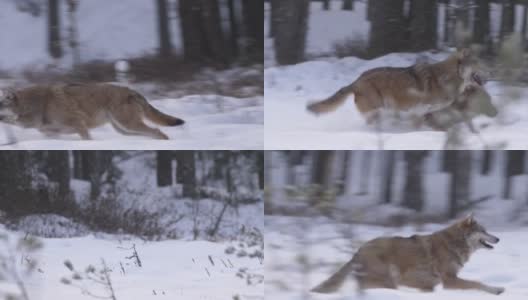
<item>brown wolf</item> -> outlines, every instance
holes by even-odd
[[[161,126],[175,126],[184,124],[184,120],[164,114],[149,104],[145,98],[137,92],[129,88],[108,84],[66,84],[64,85],[40,85],[13,91],[4,91],[0,96],[0,121],[28,128],[35,128],[47,135],[52,135],[77,133],[84,139],[92,139],[88,130],[110,122],[117,131],[125,135],[141,135],[159,139],[169,139],[166,135],[158,129],[147,126],[144,122],[143,117]]]
[[[342,88],[333,95],[325,100],[308,105],[307,109],[316,114],[328,113],[334,111],[345,102],[349,96],[354,95],[356,107],[369,123],[376,122],[381,109],[398,112],[407,112],[414,116],[422,117],[431,112],[447,107],[457,100],[460,94],[470,85],[481,85],[481,80],[476,71],[477,62],[469,50],[465,49],[453,54],[445,60],[434,64],[421,63],[408,67],[402,68],[386,67],[373,69],[365,72],[353,83]]]
[[[505,288],[489,286],[480,282],[458,278],[458,273],[473,252],[480,248],[493,249],[492,244],[499,243],[499,238],[489,234],[471,215],[442,230],[429,235],[414,235],[410,237],[383,237],[372,240],[361,246],[352,259],[328,279],[311,291],[321,293],[330,293],[336,291],[343,283],[348,275],[353,275],[358,283],[358,287],[360,291],[371,288],[386,288],[395,289],[400,285],[408,286],[425,291],[433,291],[435,286],[442,283],[444,288],[451,289],[476,289],[497,295],[503,293]]]

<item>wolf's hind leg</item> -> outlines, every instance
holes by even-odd
[[[468,280],[455,277],[452,277],[443,279],[443,284],[444,288],[449,289],[475,289],[487,292],[493,294],[498,295],[503,293],[505,289],[501,287],[495,287],[486,285],[477,281]]]

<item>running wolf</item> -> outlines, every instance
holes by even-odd
[[[126,135],[141,135],[159,139],[168,139],[167,135],[156,128],[152,128],[144,123],[144,118],[163,126],[176,126],[184,124],[183,120],[163,113],[155,108],[140,94],[130,88],[108,84],[59,84],[55,85],[39,85],[14,91],[4,91],[0,93],[0,121],[28,128],[35,128],[49,136],[77,133],[84,139],[92,139],[88,130],[110,122],[119,133]]]
[[[354,95],[356,107],[365,118],[369,124],[378,121],[379,114],[384,110],[393,111],[399,113],[408,113],[413,117],[423,117],[429,113],[446,108],[456,101],[459,97],[468,87],[482,84],[478,71],[478,62],[469,49],[463,49],[451,55],[443,61],[434,64],[420,63],[409,67],[401,68],[388,67],[376,68],[365,72],[353,83],[342,88],[329,98],[308,105],[307,109],[316,114],[328,113],[334,111],[345,102],[348,97]]]
[[[504,292],[504,288],[490,286],[480,282],[459,278],[457,275],[472,253],[481,248],[488,249],[493,249],[492,244],[499,243],[499,238],[490,234],[471,215],[442,230],[429,235],[414,235],[410,237],[383,237],[372,240],[362,246],[350,261],[328,279],[316,287],[311,291],[319,293],[333,293],[341,287],[347,276],[353,275],[357,281],[360,291],[371,288],[384,288],[395,289],[400,285],[412,287],[425,291],[433,291],[435,286],[442,284],[445,289],[475,289],[498,295]]]

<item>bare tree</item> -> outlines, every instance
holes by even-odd
[[[501,27],[501,38],[503,38],[510,34],[514,32],[515,18],[515,0],[502,0],[502,4]]]
[[[173,180],[172,165],[172,155],[171,151],[157,151],[156,156],[156,162],[157,184],[159,187],[168,186],[172,185]]]
[[[392,203],[392,191],[394,174],[395,162],[395,157],[396,151],[386,151],[384,154],[383,178],[382,187],[382,203]]]
[[[63,53],[61,45],[60,24],[59,4],[59,0],[48,0],[48,48],[50,55],[54,58],[61,58],[63,55]]]
[[[170,31],[168,13],[168,7],[167,0],[157,0],[157,15],[158,25],[159,47],[159,57],[166,58],[171,55],[172,51],[172,45]]]
[[[404,157],[406,164],[406,175],[404,188],[403,205],[416,211],[421,212],[423,208],[424,204],[424,192],[422,179],[423,177],[423,163],[427,153],[426,151],[407,151],[404,153]]]
[[[354,10],[354,0],[343,0],[342,9],[345,10]]]
[[[371,21],[370,36],[369,54],[374,57],[386,54],[392,52],[398,52],[404,49],[406,45],[405,40],[405,22],[403,16],[404,0],[371,0],[368,2],[369,8],[369,20]]]
[[[411,2],[410,42],[411,50],[416,51],[422,51],[436,48],[437,38],[437,0],[431,0],[426,1],[418,0],[412,0]]]

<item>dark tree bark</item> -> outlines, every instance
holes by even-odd
[[[404,4],[404,0],[370,0],[368,3],[371,13],[370,18],[371,22],[370,35],[369,56],[375,57],[394,52],[400,52],[407,46],[405,40],[405,23],[403,15]]]
[[[502,5],[501,28],[501,38],[503,38],[510,34],[514,32],[515,18],[515,0],[502,0]]]
[[[437,38],[437,5],[436,0],[430,0],[426,1],[420,0],[412,0],[410,16],[410,46],[412,51],[422,51],[436,48]]]
[[[59,0],[48,0],[48,50],[52,58],[62,58],[63,54],[61,43],[60,26]]]
[[[181,29],[183,42],[184,56],[187,61],[197,61],[201,59],[205,56],[205,44],[203,31],[201,23],[201,6],[199,1],[193,0],[180,0],[178,3]]]
[[[312,170],[312,184],[317,185],[317,192],[313,196],[312,202],[316,204],[326,200],[324,196],[332,186],[331,182],[332,168],[334,156],[334,151],[316,151],[314,154],[314,162]]]
[[[263,190],[265,186],[265,172],[264,159],[265,159],[264,155],[264,151],[258,151],[256,155],[257,155],[256,161],[258,173],[258,175],[259,189]]]
[[[447,166],[448,171],[451,175],[449,198],[449,217],[452,218],[456,217],[457,213],[459,212],[459,208],[469,201],[470,197],[471,161],[471,151],[445,151],[444,161]]]
[[[71,180],[70,171],[69,155],[68,151],[48,151],[47,164],[47,173],[50,180],[58,184],[58,188],[57,193],[58,199],[54,199],[58,207],[54,207],[57,211],[63,208],[67,205],[69,201],[70,189],[70,178]]]
[[[346,193],[347,187],[349,180],[348,176],[349,172],[350,158],[350,151],[344,151],[342,161],[342,166],[339,183],[338,190],[338,195],[343,195]]]
[[[229,62],[228,48],[225,40],[223,31],[222,30],[218,0],[201,0],[202,6],[202,18],[205,36],[207,43],[208,54],[214,61],[226,64]]]
[[[342,9],[345,10],[354,10],[354,0],[343,0]]]
[[[483,175],[488,175],[491,169],[491,163],[493,159],[493,152],[490,150],[484,150],[483,152],[482,159],[481,172],[479,172]]]
[[[88,179],[83,177],[84,174],[83,169],[83,164],[82,153],[83,151],[78,150],[74,150],[73,152],[72,150],[73,160],[73,178],[78,179]]]
[[[395,162],[395,157],[396,151],[385,151],[385,158],[383,170],[383,177],[382,188],[383,192],[382,197],[382,203],[392,203],[392,190],[394,174]]]
[[[196,198],[196,182],[195,159],[195,151],[188,150],[186,151],[182,151],[181,158],[182,165],[181,163],[183,182],[183,191],[182,193],[184,197],[188,197],[192,199]],[[177,166],[180,167],[180,165]]]
[[[168,11],[168,7],[167,0],[157,0],[157,14],[158,26],[159,48],[159,56],[163,58],[169,57],[172,53],[172,45],[169,24]]]
[[[473,25],[474,30],[473,34],[474,42],[483,45],[488,45],[490,42],[490,0],[480,0],[475,3],[476,7],[475,11],[474,26]]]
[[[373,151],[362,151],[362,156],[361,165],[362,175],[360,179],[360,190],[358,194],[361,195],[365,195],[369,193],[369,185],[371,170],[372,166],[371,166]]]
[[[422,178],[423,178],[423,163],[426,156],[427,151],[406,151],[404,154],[406,165],[406,171],[407,171],[405,179],[403,202],[404,206],[417,211],[420,212],[422,211],[424,203],[424,194]]]
[[[239,48],[238,41],[239,35],[238,24],[236,16],[234,1],[235,0],[228,0],[227,5],[228,5],[229,15],[230,33],[230,37],[231,49],[233,56],[237,57],[239,54]]]
[[[329,10],[330,8],[330,0],[322,0],[323,3],[322,4],[323,9],[325,10]]]
[[[263,2],[260,0],[243,0],[242,3],[245,27],[247,34],[246,34],[249,42],[247,46],[246,52],[251,53],[261,53],[264,46],[264,30],[263,26],[264,22],[263,6]]]
[[[274,37],[275,35],[277,19],[278,19],[279,15],[277,11],[280,6],[280,4],[276,2],[280,2],[282,0],[270,0],[270,10],[271,8],[270,15],[270,20],[269,37]]]
[[[157,165],[156,169],[157,177],[157,185],[160,187],[168,186],[172,185],[173,181],[172,164],[172,153],[169,151],[157,151],[156,159]]]
[[[506,158],[506,162],[504,176],[504,181],[502,197],[505,199],[511,199],[511,177],[522,174],[526,171],[524,170],[525,158],[525,151],[515,150],[511,151],[505,151]]]
[[[272,1],[272,5],[278,6],[275,9],[275,19],[274,38],[275,54],[278,64],[283,65],[295,64],[304,60],[306,41],[308,16],[310,0],[300,0],[280,1]]]

